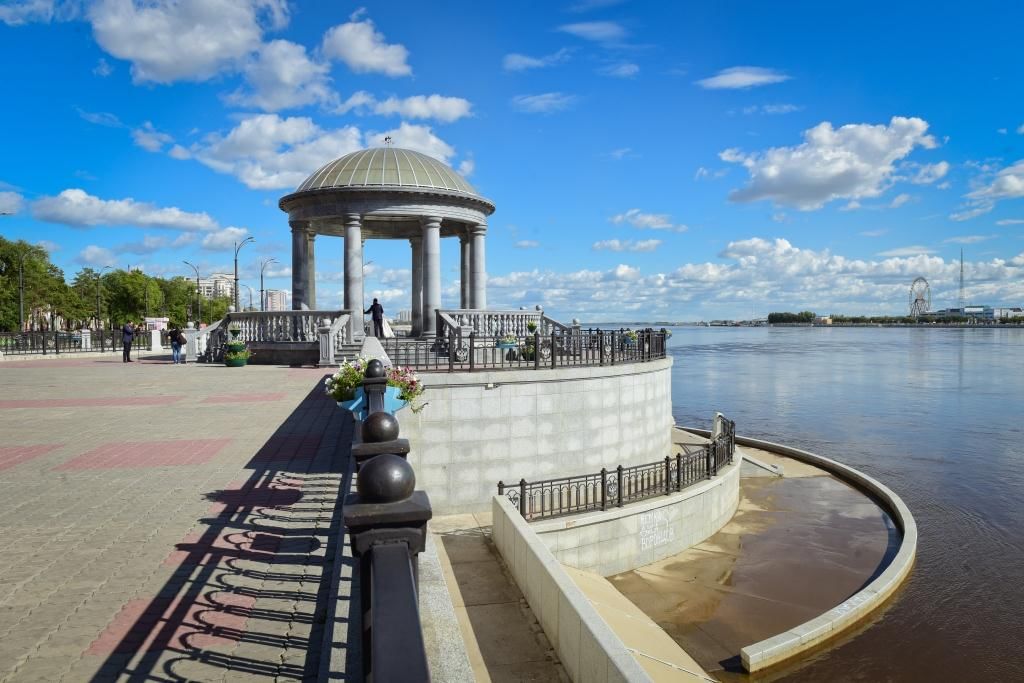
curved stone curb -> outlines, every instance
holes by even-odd
[[[841,633],[882,605],[909,575],[915,560],[918,536],[916,523],[909,509],[899,496],[878,481],[844,464],[806,451],[754,438],[737,436],[736,443],[770,451],[815,465],[867,492],[880,501],[902,532],[903,540],[897,553],[888,566],[875,580],[841,604],[818,617],[777,635],[741,649],[741,658],[744,669],[753,673],[795,656]],[[684,428],[689,432],[703,436],[709,434],[708,430]]]

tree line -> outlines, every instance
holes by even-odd
[[[101,328],[118,327],[127,320],[139,321],[145,316],[166,317],[179,324],[195,319],[197,313],[195,281],[182,276],[167,278],[150,276],[137,270],[81,268],[68,283],[62,270],[52,263],[46,250],[23,240],[13,241],[0,237],[0,331],[16,331],[19,326],[19,272],[23,270],[24,294],[24,315],[27,328],[49,330],[54,326],[67,330],[95,327],[97,318]],[[229,296],[210,299],[203,298],[201,304],[202,322],[211,322],[223,318],[232,302]]]

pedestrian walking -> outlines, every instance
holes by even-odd
[[[168,334],[170,340],[172,352],[172,358],[173,364],[183,363],[181,356],[181,350],[185,342],[185,338],[178,325],[173,323]]]
[[[134,362],[130,357],[132,345],[136,331],[136,327],[133,322],[129,320],[125,324],[122,329],[123,355],[123,363]]]
[[[384,310],[377,298],[374,298],[370,308],[363,312],[366,314],[371,314],[374,330],[374,336],[378,338],[384,338],[383,324]]]

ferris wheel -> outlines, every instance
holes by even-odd
[[[931,298],[930,287],[927,281],[924,277],[917,277],[911,284],[909,296],[909,315],[913,317],[917,317],[930,311],[931,307]]]

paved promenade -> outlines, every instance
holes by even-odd
[[[316,678],[327,597],[321,583],[336,498],[347,463],[334,456],[338,444],[350,441],[348,417],[321,393],[322,370],[254,366],[235,370],[216,365],[173,366],[167,359],[123,364],[117,356],[61,360],[0,362],[0,660],[0,681],[169,681],[300,680]]]

